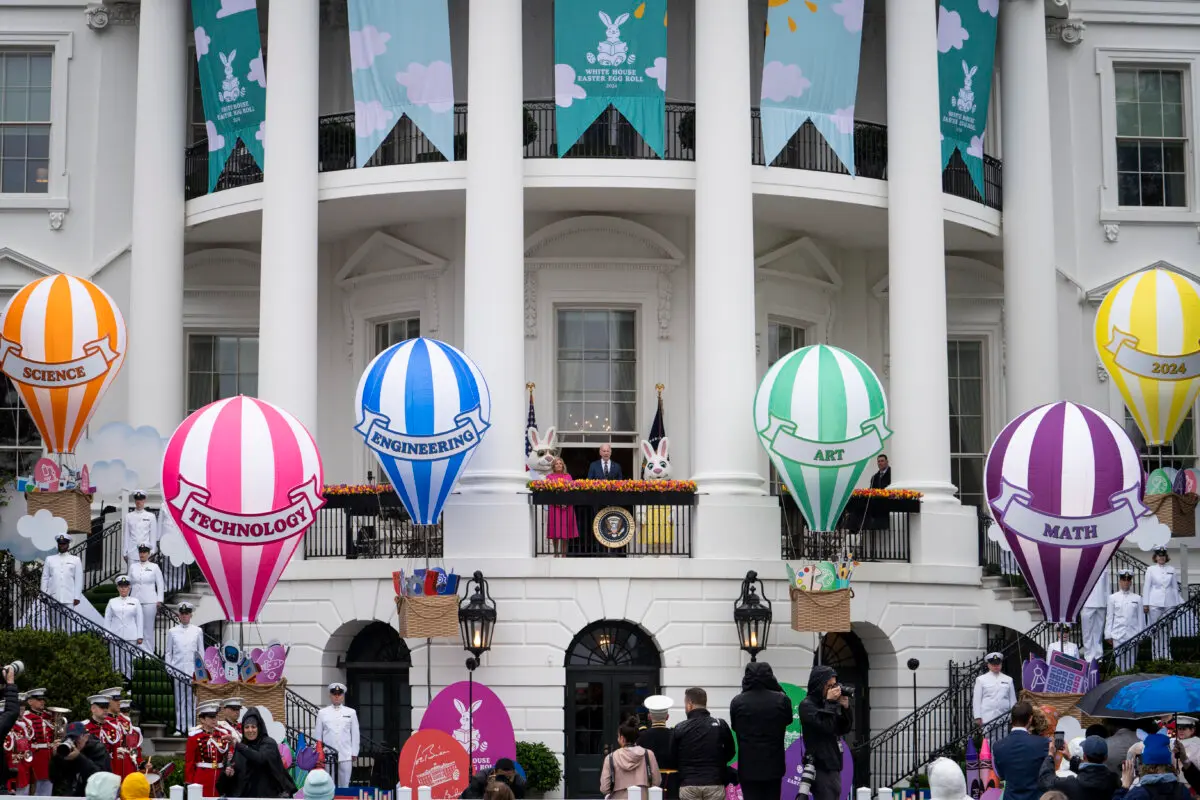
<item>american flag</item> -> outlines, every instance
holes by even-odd
[[[658,391],[657,408],[647,440],[650,445],[656,450],[662,439],[666,437],[665,426],[663,418],[663,405],[662,392],[663,386],[660,384],[656,387]],[[647,460],[643,455],[642,464],[643,471]]]
[[[529,400],[527,418],[526,430],[537,427],[532,383],[528,386],[529,394]],[[527,461],[532,450],[532,446],[527,435],[525,439],[524,453]],[[526,471],[528,471],[528,465],[526,465]]]

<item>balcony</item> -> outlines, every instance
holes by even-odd
[[[609,107],[562,157],[569,158],[645,160],[659,159],[622,115]],[[356,169],[354,117],[352,113],[324,115],[319,119],[318,167],[319,173]],[[446,161],[433,145],[406,117],[390,133],[365,167],[390,166]],[[838,174],[850,174],[810,123],[804,124],[770,166]],[[985,192],[980,196],[957,152],[943,173],[943,192],[998,210],[1002,209],[1002,164],[997,160],[985,155]],[[524,158],[558,158],[554,100],[525,101]],[[663,161],[693,161],[695,157],[695,105],[688,103],[667,103]],[[887,129],[883,124],[856,122],[855,159],[858,177],[887,180]],[[190,200],[208,194],[208,141],[200,140],[185,151],[185,198]],[[263,173],[239,142],[218,182],[215,191],[261,182]],[[465,160],[468,156],[466,104],[458,104],[454,110],[455,160]],[[759,111],[752,108],[752,163],[763,167],[764,159]]]
[[[441,558],[443,551],[443,534],[441,524],[428,526],[413,524],[394,491],[389,490],[374,494],[326,494],[326,505],[318,511],[314,523],[304,534],[303,551],[306,560],[329,558],[352,559],[409,558]]]
[[[690,491],[648,492],[631,489],[640,481],[616,482],[616,490],[531,490],[530,503],[533,519],[534,550],[535,556],[578,558],[691,557],[695,493]],[[619,488],[621,483],[630,484],[630,491]]]
[[[868,498],[858,495],[852,496],[838,523],[838,530],[816,534],[809,530],[807,523],[791,494],[784,493],[779,496],[781,511],[781,559],[815,561],[834,559],[850,553],[857,562],[910,562],[909,515],[920,511],[920,500]]]

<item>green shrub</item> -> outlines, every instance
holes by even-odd
[[[517,762],[524,768],[526,775],[527,791],[541,793],[555,790],[560,785],[562,777],[561,765],[553,752],[543,743],[521,741],[516,744]]]
[[[72,719],[86,720],[90,714],[87,698],[103,688],[124,685],[124,678],[113,669],[108,644],[90,632],[71,634],[58,632],[21,629],[13,631],[0,631],[0,665],[18,658],[24,662],[27,671],[17,680],[23,689],[43,687],[47,689],[48,705],[72,709]]]

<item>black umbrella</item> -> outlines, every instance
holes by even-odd
[[[1098,685],[1077,702],[1076,706],[1084,715],[1101,718],[1133,720],[1156,716],[1159,714],[1147,715],[1108,707],[1116,694],[1129,685],[1162,677],[1154,674],[1130,674],[1113,678]]]

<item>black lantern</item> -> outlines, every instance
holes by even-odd
[[[752,570],[747,572],[742,584],[740,597],[734,603],[734,620],[738,630],[740,648],[750,654],[751,662],[756,661],[757,654],[767,648],[770,626],[772,619],[771,601],[763,595],[763,585],[756,572]]]
[[[472,658],[468,660],[467,667],[472,671],[479,666],[478,660],[482,654],[490,649],[493,630],[497,617],[496,606],[487,590],[487,582],[480,571],[475,571],[459,607],[459,623],[464,648],[472,654]]]

